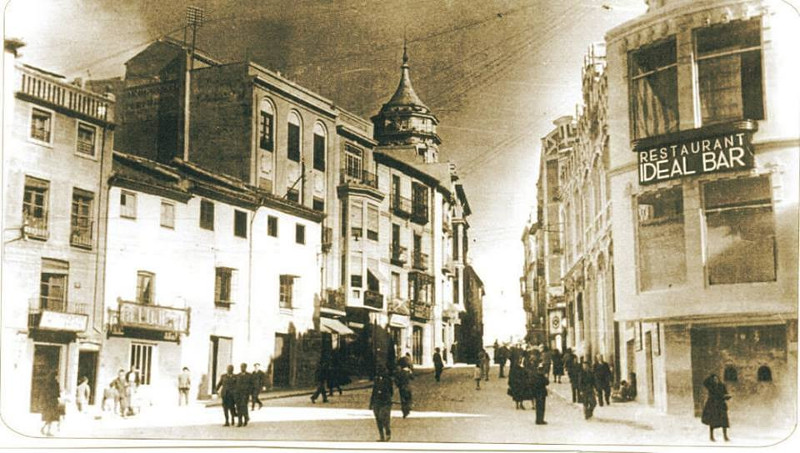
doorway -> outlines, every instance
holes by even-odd
[[[34,352],[32,372],[31,388],[30,411],[34,413],[41,413],[44,405],[40,398],[47,381],[54,372],[59,376],[61,347],[52,345],[34,345]]]
[[[276,387],[288,387],[290,383],[290,355],[291,351],[290,338],[289,334],[275,333],[275,345],[273,361],[273,385]]]
[[[84,375],[88,380],[88,384],[90,389],[89,405],[94,405],[96,390],[96,382],[98,351],[79,351],[78,372],[78,383]]]
[[[215,394],[218,381],[221,374],[225,373],[227,366],[232,363],[232,339],[224,337],[210,336],[209,360],[209,372],[211,376],[211,388],[210,393]]]
[[[413,359],[415,364],[422,364],[423,358],[423,340],[422,336],[423,334],[421,326],[413,326],[412,333],[412,349]]]

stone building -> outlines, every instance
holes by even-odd
[[[520,288],[523,310],[526,314],[526,341],[530,344],[550,344],[548,337],[548,332],[552,332],[554,343],[557,347],[562,348],[561,323],[561,318],[556,310],[552,310],[548,313],[546,309],[546,293],[540,289],[545,288],[544,269],[544,256],[542,240],[544,233],[538,221],[529,220],[528,224],[524,227],[521,239],[523,246],[523,267],[520,279]],[[554,321],[554,325],[549,324]]]
[[[93,391],[99,388],[96,372],[103,335],[103,269],[107,186],[105,181],[110,170],[115,120],[113,98],[91,92],[66,81],[63,76],[22,63],[16,56],[22,42],[5,40],[4,57],[3,202],[2,329],[2,414],[7,415],[41,411],[42,403],[38,397],[42,384],[54,374],[63,388],[73,394],[80,377],[86,376]],[[4,419],[12,425],[25,419],[15,416]]]
[[[798,243],[798,127],[798,68],[794,64],[798,34],[795,11],[782,2],[742,0],[687,1],[668,0],[649,3],[648,12],[607,32],[608,110],[610,145],[609,174],[613,219],[616,320],[626,327],[620,331],[625,353],[621,356],[623,371],[636,373],[640,399],[670,413],[700,415],[706,395],[702,380],[716,372],[733,397],[730,407],[732,422],[792,430],[796,412]]]

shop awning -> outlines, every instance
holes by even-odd
[[[351,335],[355,333],[355,332],[338,320],[335,319],[322,317],[320,320],[320,329],[324,332],[332,333],[342,335]]]

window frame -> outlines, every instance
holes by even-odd
[[[175,203],[167,200],[162,199],[160,203],[160,227],[175,230],[175,215],[176,207]],[[170,207],[167,208],[167,212],[171,210],[171,220],[168,215],[165,218],[165,207]]]
[[[234,237],[246,239],[248,236],[248,215],[247,211],[240,210],[238,209],[234,209],[233,220],[233,233]]]
[[[686,285],[689,280],[688,275],[689,263],[687,262],[688,254],[685,243],[687,234],[686,229],[686,199],[682,184],[674,184],[655,190],[650,190],[642,192],[633,196],[632,199],[633,208],[632,212],[635,231],[635,244],[636,276],[636,289],[639,294],[643,293],[666,290],[675,287],[681,287]],[[641,238],[643,222],[640,211],[641,198],[648,196],[655,196],[659,193],[663,193],[674,190],[680,195],[681,205],[681,212],[669,217],[672,218],[680,218],[682,229],[682,235],[681,248],[683,252],[683,272],[682,279],[674,282],[666,287],[657,286],[653,286],[646,288],[643,285],[642,270],[643,272],[642,242]],[[653,225],[664,222],[664,220],[659,221],[652,219],[647,225]]]
[[[63,312],[67,312],[68,307],[69,275],[69,271],[59,272],[52,270],[46,270],[42,269],[40,273],[39,298],[39,309],[44,310]],[[50,294],[50,288],[54,286],[49,278],[45,282],[45,276],[53,277],[63,279],[62,293],[60,299],[52,302],[53,298]],[[44,288],[48,287],[47,294],[45,296]],[[55,304],[60,304],[60,307],[56,307]]]
[[[345,174],[350,177],[356,178],[360,181],[363,176],[364,162],[364,150],[357,146],[347,142],[344,144],[345,160]]]
[[[306,226],[301,223],[295,223],[295,243],[301,245],[306,245]]]
[[[639,140],[666,134],[679,130],[680,124],[680,99],[678,69],[678,44],[676,35],[671,35],[628,52],[627,57],[628,93],[629,133],[632,140]],[[672,69],[675,71],[675,88],[676,96],[674,101],[676,106],[673,128],[666,127],[666,130],[649,134],[645,130],[638,134],[637,123],[636,119],[637,115],[635,96],[636,91],[634,88],[636,82],[641,79]],[[636,54],[649,50],[671,41],[675,48],[675,61],[663,66],[659,66],[655,69],[634,75],[634,58]]]
[[[328,145],[327,141],[327,130],[321,122],[316,122],[314,126],[313,139],[313,169],[319,171],[324,172],[326,169],[326,161]]]
[[[275,148],[275,108],[271,101],[264,97],[259,104],[259,110],[257,130],[258,134],[258,148],[268,152],[274,152]],[[264,119],[269,118],[268,124],[265,124]],[[266,107],[269,111],[265,110]]]
[[[76,138],[75,155],[93,160],[97,160],[98,152],[98,127],[87,122],[76,120]],[[91,154],[88,154],[80,150],[81,144],[81,128],[90,129],[92,132]]]
[[[50,181],[27,175],[25,175],[23,192],[22,207],[22,219],[23,227],[26,237],[31,237],[37,239],[47,239],[49,235],[49,211]],[[42,202],[40,206],[32,202],[37,193],[40,195]],[[42,216],[39,217],[32,214],[39,208],[42,212]],[[37,219],[34,225],[41,225],[37,228],[28,222],[32,219]],[[26,201],[29,192],[32,194],[32,201]]]
[[[268,236],[277,238],[279,233],[279,218],[276,216],[268,215],[267,220],[267,232]]]
[[[77,188],[73,188],[70,218],[70,245],[82,248],[92,249],[94,236],[93,238],[94,221],[93,212],[95,196],[93,192]],[[76,233],[82,233],[88,234],[88,240],[76,241]],[[86,224],[84,228],[79,230],[78,227],[83,219]],[[81,207],[85,207],[86,213],[87,214],[83,215],[75,210],[81,211]],[[88,203],[81,204],[81,199],[84,201],[88,200]]]
[[[199,208],[199,228],[210,231],[214,231],[215,227],[215,204],[212,200],[202,199],[201,198]]]
[[[156,305],[155,300],[156,291],[155,290],[155,282],[156,274],[149,271],[138,270],[137,273],[135,302],[142,305]],[[144,292],[143,283],[145,278],[149,278],[150,282],[148,293],[148,301],[143,296]]]
[[[287,118],[287,159],[294,162],[301,162],[303,154],[302,145],[302,118],[298,112],[291,110]],[[296,130],[296,143],[294,143],[295,138],[292,133]],[[293,123],[293,117],[297,122]]]
[[[136,193],[131,191],[124,190],[120,190],[120,217],[133,220],[137,219],[137,214],[138,198]],[[133,200],[132,207],[122,203],[123,195],[127,199]]]
[[[294,281],[297,277],[292,275],[284,274],[279,275],[279,309],[290,310],[294,309],[294,290],[295,286]]]
[[[216,266],[215,271],[214,302],[215,307],[229,307],[235,303],[234,290],[234,282],[236,269],[222,266]],[[223,289],[225,288],[228,296],[227,299],[222,299]],[[227,288],[222,284],[227,283]]]
[[[55,128],[55,113],[53,110],[37,106],[32,105],[29,116],[29,125],[27,133],[28,140],[32,142],[50,147],[52,147],[54,142]],[[48,133],[47,140],[43,140],[34,136],[34,117],[37,111],[48,116]]]

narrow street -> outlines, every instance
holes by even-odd
[[[435,383],[431,372],[423,370],[413,382],[414,410],[408,419],[402,419],[398,404],[393,412],[392,427],[392,442],[430,442],[599,445],[712,445],[708,440],[706,427],[697,420],[662,415],[639,403],[628,403],[597,408],[592,419],[584,421],[581,406],[565,401],[569,394],[569,383],[551,384],[546,416],[547,426],[534,425],[535,413],[526,401],[526,411],[515,410],[513,403],[506,393],[506,379],[497,379],[498,369],[493,367],[489,382],[481,382],[481,390],[475,390],[471,367],[461,366],[445,370],[440,384]],[[147,408],[138,416],[127,419],[111,418],[81,421],[73,419],[64,426],[62,437],[149,439],[225,439],[254,441],[371,442],[378,438],[371,411],[367,411],[370,389],[347,390],[340,395],[336,394],[326,403],[312,403],[307,395],[265,400],[265,408],[252,412],[249,427],[223,427],[222,409],[218,406],[195,405],[187,407]],[[780,440],[780,435],[744,430],[733,419],[730,446],[769,445]]]

